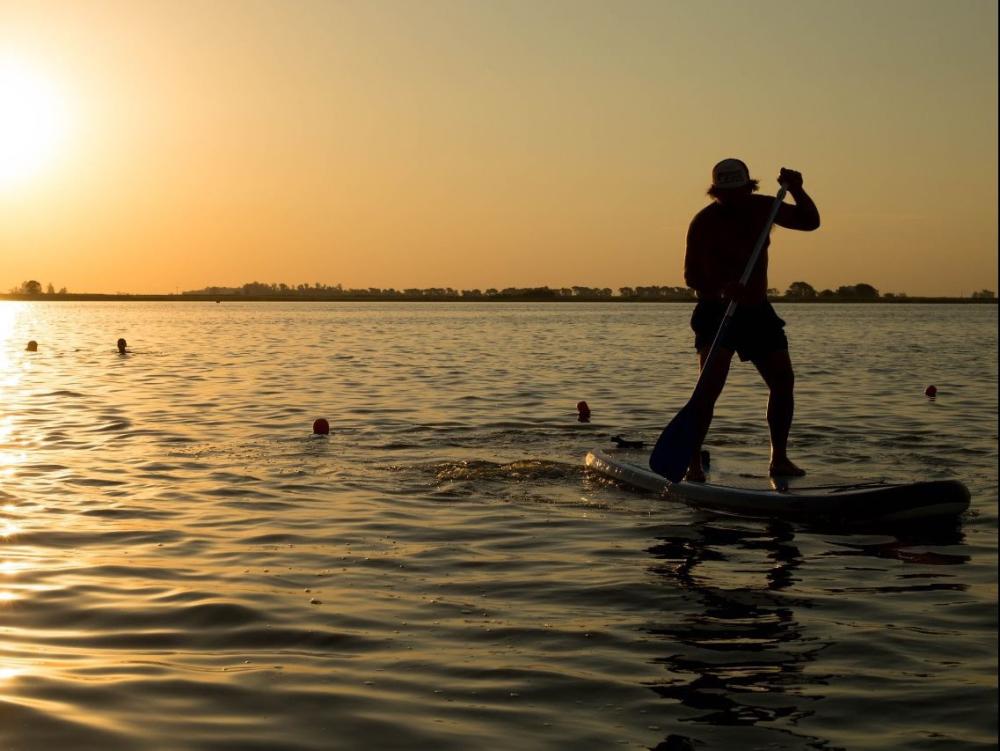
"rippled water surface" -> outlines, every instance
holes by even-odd
[[[7,749],[773,749],[967,749],[995,747],[997,724],[997,310],[996,306],[783,305],[799,377],[793,456],[819,476],[901,479],[959,477],[972,489],[972,509],[955,524],[875,529],[832,529],[720,517],[604,483],[581,469],[586,450],[617,433],[650,441],[686,399],[695,377],[686,305],[0,303],[0,748]],[[714,462],[755,472],[766,468],[765,393],[752,366],[735,367],[709,440]],[[310,438],[312,420],[323,415],[332,423],[330,438]],[[594,422],[577,423],[575,404],[589,402]],[[132,352],[120,357],[113,343],[126,337]],[[933,402],[922,394],[931,382],[940,390]]]

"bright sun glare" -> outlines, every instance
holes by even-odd
[[[64,100],[55,84],[39,71],[14,58],[0,58],[0,191],[14,188],[45,169],[56,158],[66,136],[67,116]]]

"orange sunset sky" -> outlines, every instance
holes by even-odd
[[[819,233],[775,232],[770,285],[781,289],[799,279],[821,288],[861,282],[912,295],[964,295],[997,285],[997,4],[995,0],[605,1],[573,0],[285,0],[3,0],[0,13],[0,289],[29,279],[89,292],[165,292],[252,281],[341,283],[349,287],[451,287],[681,285],[684,236],[691,217],[703,204],[713,162],[728,156],[742,157],[769,193],[781,165],[799,169],[824,218]]]

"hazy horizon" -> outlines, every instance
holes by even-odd
[[[0,9],[0,289],[33,279],[77,292],[154,294],[267,279],[366,287],[490,287],[683,285],[682,262],[687,222],[704,205],[712,164],[727,156],[743,157],[768,194],[782,165],[801,170],[824,221],[816,233],[775,232],[771,251],[770,286],[783,290],[802,279],[819,289],[862,283],[914,296],[964,296],[997,283],[997,5],[986,0],[804,3],[566,2],[484,4],[455,2],[221,2],[206,4],[42,1]]]
[[[565,284],[555,286],[541,285],[506,287],[489,286],[468,288],[446,286],[424,287],[405,286],[401,287],[350,287],[340,284],[265,282],[258,281],[241,285],[211,285],[168,292],[132,291],[134,292],[55,289],[34,292],[13,288],[0,293],[0,299],[44,301],[48,297],[58,298],[96,296],[118,298],[141,297],[208,296],[289,299],[312,299],[337,300],[342,296],[353,299],[370,295],[372,299],[390,300],[417,297],[465,300],[486,300],[508,298],[531,298],[535,301],[578,299],[588,301],[610,296],[615,299],[641,300],[686,301],[696,298],[696,291],[681,285],[623,285],[618,287]],[[955,300],[978,299],[996,301],[996,289],[985,287],[960,295],[912,295],[905,290],[879,289],[863,282],[831,288],[811,285],[807,280],[797,280],[789,288],[768,288],[769,296],[798,301],[827,298],[846,300]],[[812,287],[812,292],[805,295],[790,288],[803,282]],[[872,286],[874,292],[860,294],[853,289]],[[246,287],[269,287],[273,289],[250,289]]]

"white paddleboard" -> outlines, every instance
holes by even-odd
[[[648,469],[648,454],[633,450],[605,450],[596,447],[588,453],[585,462],[586,467],[623,485],[660,494],[702,509],[731,515],[799,520],[893,521],[958,516],[970,506],[969,490],[957,480],[940,480],[900,484],[879,482],[818,482],[807,477],[776,481],[765,478],[729,478],[723,485],[716,482],[695,483],[685,481],[674,483]]]

